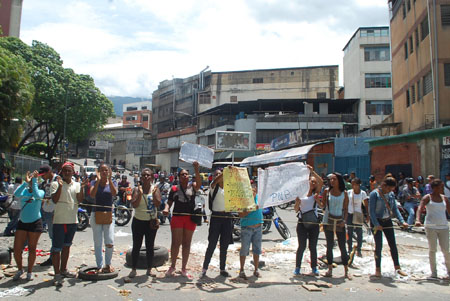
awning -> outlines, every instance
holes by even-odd
[[[229,159],[231,160],[233,155],[232,153],[234,152],[234,159],[241,159],[253,156],[258,152],[255,151],[223,151],[221,152],[216,152],[214,155],[214,160],[224,160]]]
[[[243,160],[240,164],[242,166],[252,166],[263,165],[271,163],[284,162],[288,161],[301,160],[305,160],[307,155],[310,150],[315,144],[309,144],[311,145],[306,145],[299,147],[278,151],[271,152],[247,158]]]

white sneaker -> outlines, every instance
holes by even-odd
[[[27,273],[26,280],[29,281],[33,280],[33,274],[31,273]]]

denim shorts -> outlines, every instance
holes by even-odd
[[[252,253],[258,255],[262,254],[261,244],[262,246],[262,229],[261,225],[257,227],[253,227],[247,226],[241,228],[241,245],[240,256],[248,256],[249,254],[250,244],[252,244]]]
[[[64,246],[65,247],[70,247],[72,244],[73,239],[75,234],[77,230],[77,224],[53,224],[53,235],[51,252],[61,252]]]

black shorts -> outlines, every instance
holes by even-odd
[[[17,227],[17,230],[20,230],[28,232],[34,232],[41,233],[44,231],[42,219],[41,218],[31,223],[23,223],[23,222],[19,220]]]

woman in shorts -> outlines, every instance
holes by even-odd
[[[192,221],[190,216],[193,212],[192,203],[195,197],[195,195],[202,183],[199,172],[199,166],[198,162],[194,162],[193,164],[195,172],[195,179],[193,182],[189,182],[189,172],[183,168],[179,174],[179,182],[177,186],[173,186],[169,194],[164,213],[167,216],[173,203],[174,205],[173,212],[173,216],[171,220],[172,242],[171,243],[171,265],[166,274],[166,276],[173,276],[175,272],[175,268],[180,246],[182,246],[182,267],[181,274],[189,279],[194,278],[187,272],[186,268],[189,257],[192,237],[196,227],[196,224]]]
[[[26,281],[32,280],[32,269],[34,265],[36,257],[36,249],[39,238],[43,230],[43,226],[40,209],[42,204],[42,200],[45,194],[43,190],[38,189],[37,180],[38,176],[38,171],[34,171],[33,173],[27,172],[25,181],[22,185],[18,187],[14,194],[16,198],[21,198],[21,210],[19,220],[15,234],[14,247],[14,256],[18,269],[13,279],[15,281],[19,280],[24,272],[22,260],[22,255],[26,240],[28,242],[28,251],[29,249]]]

